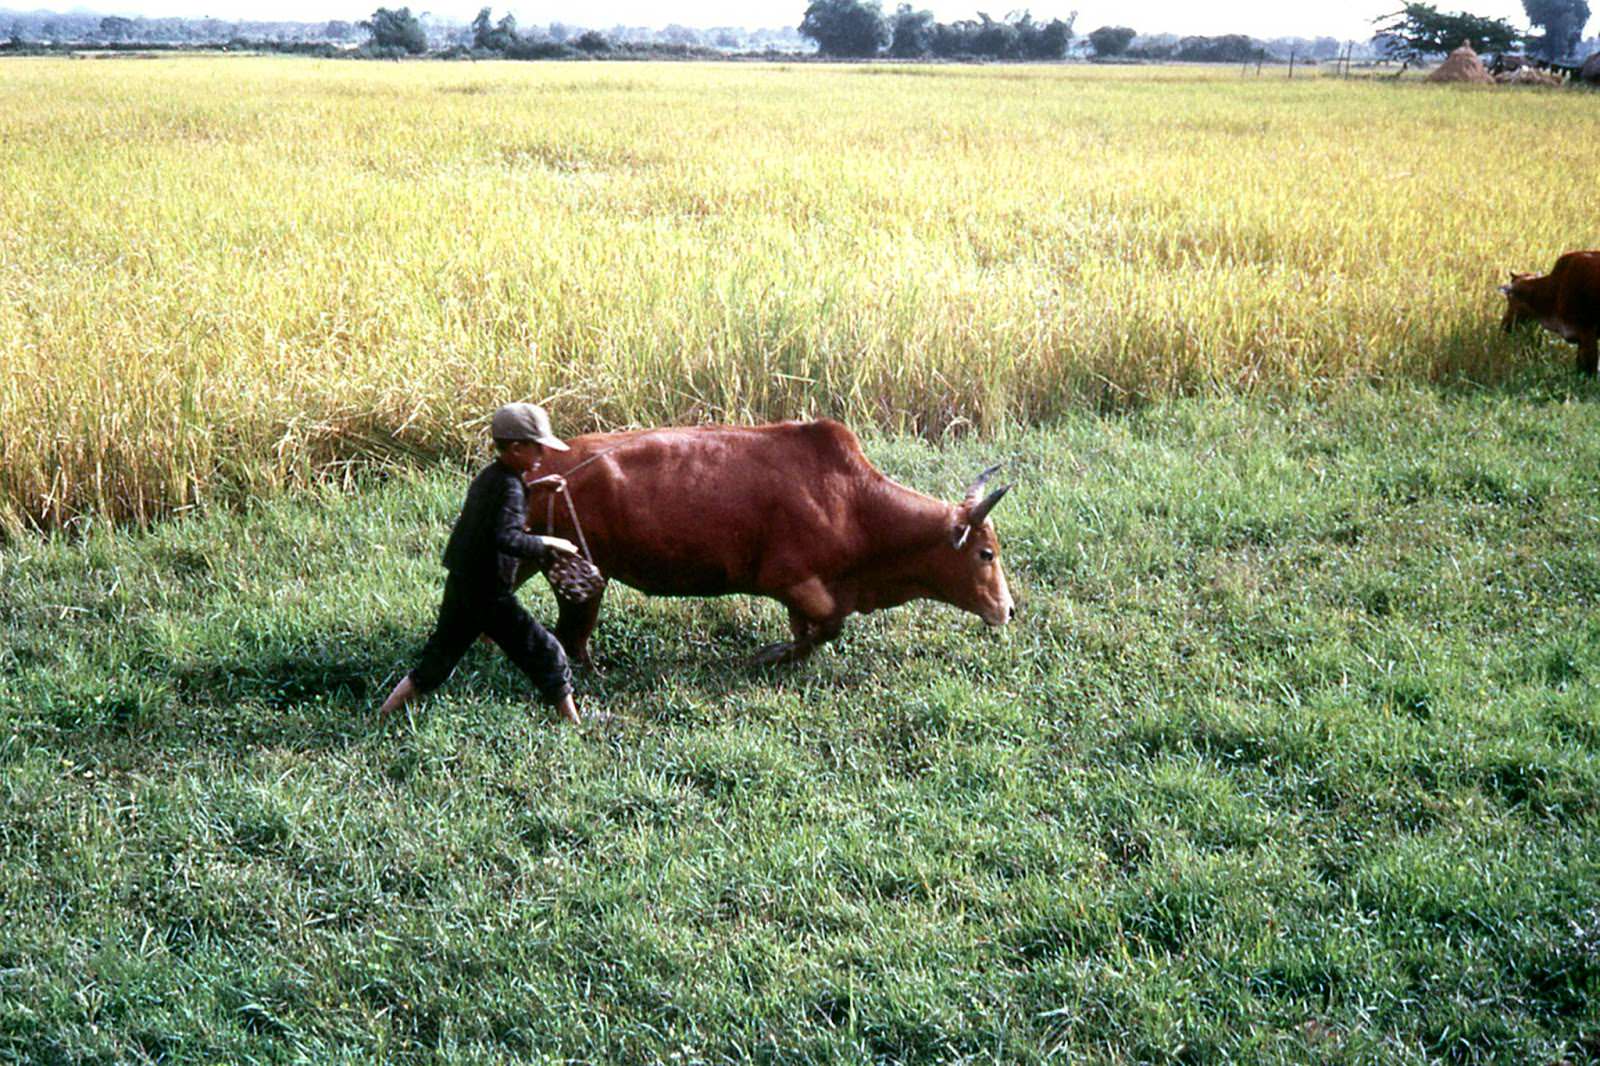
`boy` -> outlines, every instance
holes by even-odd
[[[499,408],[493,415],[491,429],[498,457],[473,480],[442,557],[448,573],[436,628],[423,649],[418,665],[396,685],[378,712],[385,719],[415,697],[434,690],[447,678],[473,641],[483,633],[492,639],[537,687],[541,699],[574,725],[581,721],[573,700],[569,662],[559,642],[530,616],[514,597],[513,584],[520,559],[548,560],[551,553],[576,553],[576,546],[561,538],[532,535],[525,531],[526,483],[540,464],[544,447],[563,452],[569,447],[552,433],[547,413],[538,404],[516,403]]]

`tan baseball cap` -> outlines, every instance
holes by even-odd
[[[532,441],[549,448],[560,451],[570,450],[567,445],[553,434],[548,414],[540,405],[527,403],[512,403],[501,407],[492,415],[491,436],[497,440],[520,441]]]

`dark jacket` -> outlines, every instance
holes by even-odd
[[[444,566],[455,576],[497,591],[509,591],[514,587],[517,568],[522,558],[544,561],[548,551],[540,539],[524,531],[526,492],[520,475],[496,460],[479,474],[470,485],[461,513],[453,528],[443,556]]]

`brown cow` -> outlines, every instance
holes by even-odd
[[[1576,251],[1560,255],[1549,275],[1541,276],[1512,272],[1510,284],[1499,287],[1509,301],[1501,324],[1507,332],[1522,321],[1535,320],[1564,339],[1578,345],[1577,368],[1581,373],[1594,376],[1597,370],[1597,338],[1600,334],[1600,251]]]
[[[586,435],[569,440],[570,452],[546,454],[538,475],[561,474],[595,562],[606,575],[654,596],[712,596],[736,593],[769,596],[787,607],[793,640],[762,649],[756,660],[765,664],[798,661],[839,634],[847,616],[922,599],[938,600],[977,614],[992,627],[1004,624],[1015,614],[989,512],[1010,486],[980,495],[991,470],[978,478],[961,504],[947,504],[895,483],[871,466],[852,431],[836,422],[825,420],[748,427],[708,426]],[[599,596],[583,605],[561,602],[556,634],[572,659],[585,662],[601,605]],[[578,540],[566,502],[535,486],[529,497],[529,528]]]

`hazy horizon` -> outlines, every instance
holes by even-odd
[[[1367,40],[1373,33],[1373,20],[1398,9],[1402,0],[1365,0],[1333,7],[1273,0],[1226,0],[1204,7],[1167,0],[1017,3],[1015,9],[1027,8],[1036,19],[1064,18],[1077,10],[1076,31],[1082,35],[1102,25],[1127,25],[1139,32],[1216,35],[1238,33],[1264,39],[1291,36]],[[676,5],[655,0],[588,0],[534,4],[490,3],[497,17],[510,12],[522,24],[541,25],[556,22],[600,30],[619,25],[658,28],[673,24],[702,28],[732,26],[754,29],[798,25],[808,3],[804,0],[689,0]],[[150,0],[136,5],[120,0],[95,4],[74,0],[70,3],[0,3],[0,7],[22,12],[45,11],[58,12],[87,11],[99,14],[147,17],[210,17],[232,21],[322,22],[334,19],[361,21],[379,6],[401,7],[408,0],[284,0],[270,4],[252,0]],[[470,21],[484,4],[483,0],[437,0],[409,3],[412,11],[463,22]],[[914,4],[944,21],[975,17],[982,8],[999,17],[1014,7],[999,9],[978,0],[941,2]],[[1483,0],[1469,5],[1474,14],[1504,18],[1519,26],[1528,25],[1520,0]],[[1455,11],[1463,5],[1446,0],[1439,7]],[[885,0],[884,11],[893,11],[897,0]]]

